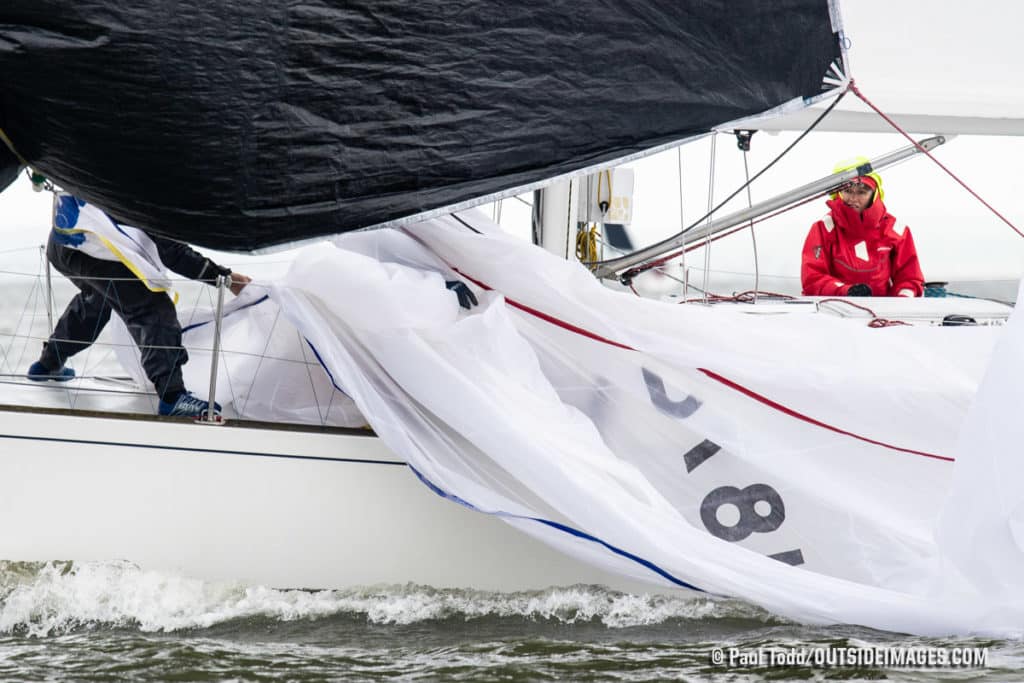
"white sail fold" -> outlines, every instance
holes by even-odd
[[[920,633],[1011,632],[1024,616],[1024,585],[1020,583],[1021,466],[1012,449],[1022,427],[1012,416],[1024,374],[1022,324],[1016,319],[1008,328],[868,327],[863,322],[809,314],[766,316],[644,300],[604,288],[586,270],[499,232],[475,211],[398,230],[353,234],[303,251],[286,277],[270,285],[267,299],[253,285],[225,317],[217,400],[251,417],[358,424],[364,419],[431,489],[458,504],[502,516],[517,527],[592,563],[664,586],[682,586],[746,599],[800,621],[856,623],[895,631]],[[185,333],[192,359],[186,367],[189,388],[205,386],[211,325],[198,324]],[[481,303],[464,311],[444,283],[457,277],[470,284]],[[352,399],[332,399],[329,416],[322,405],[333,386]],[[268,347],[273,358],[254,361]]]

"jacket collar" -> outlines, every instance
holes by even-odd
[[[883,231],[883,220],[887,214],[886,208],[881,200],[877,199],[861,215],[847,205],[839,198],[826,201],[834,221],[838,227],[853,237],[880,236]]]

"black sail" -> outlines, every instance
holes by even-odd
[[[728,0],[461,2],[426,0],[134,0],[5,0],[0,5],[0,126],[22,161],[121,220],[159,234],[210,247],[244,251],[377,225],[515,188],[699,134],[720,123],[758,113],[792,99],[821,94],[823,77],[840,53],[826,0]],[[8,177],[16,165],[5,151],[0,175]]]

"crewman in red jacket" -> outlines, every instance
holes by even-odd
[[[888,213],[882,200],[884,196],[881,179],[877,173],[871,172],[854,179],[826,202],[830,212],[812,225],[804,244],[802,255],[801,279],[804,296],[922,296],[924,280],[914,243],[909,228],[896,223],[896,219]],[[834,173],[870,163],[865,157],[858,157],[852,162],[838,164]]]

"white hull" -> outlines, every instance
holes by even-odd
[[[337,588],[414,582],[423,585],[509,591],[586,583],[640,592],[658,589],[626,582],[559,554],[491,516],[467,510],[434,494],[376,437],[343,430],[293,429],[239,422],[209,427],[185,421],[124,414],[77,415],[68,410],[0,408],[0,560],[128,560],[142,567],[210,580],[238,580],[281,588]]]

